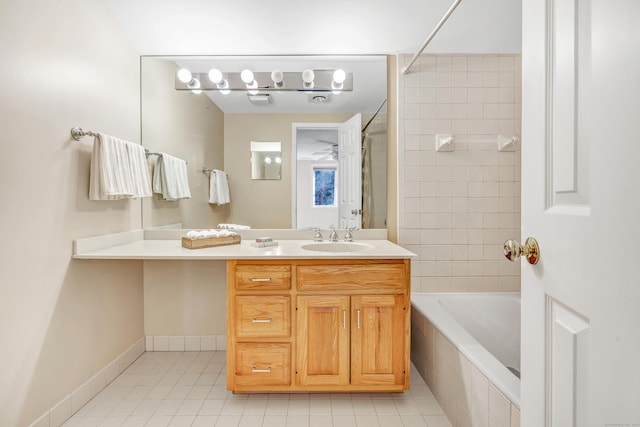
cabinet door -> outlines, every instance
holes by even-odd
[[[350,358],[349,340],[350,318],[349,314],[350,300],[348,296],[297,296],[297,347],[296,362],[297,384],[313,386],[349,385],[349,366]]]
[[[405,380],[405,317],[404,296],[399,295],[352,296],[352,326],[351,349],[352,353],[351,380],[352,385],[365,385],[384,384],[403,385]]]

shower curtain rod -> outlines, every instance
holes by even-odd
[[[383,107],[384,105],[387,101],[387,99],[385,98],[380,105],[374,114],[371,118],[366,124],[361,131],[361,133],[364,133],[368,127],[378,114]]]
[[[413,57],[407,66],[402,69],[402,74],[408,74],[409,70],[414,63],[441,28],[462,0],[455,0],[454,2],[434,29],[423,44],[418,51]]]

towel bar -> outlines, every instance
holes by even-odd
[[[74,140],[79,141],[80,141],[82,137],[87,136],[92,136],[96,137],[100,135],[91,131],[84,131],[82,128],[78,127],[73,127],[70,132]]]
[[[210,169],[203,166],[201,169],[201,173],[206,174],[210,173],[214,170],[212,169]],[[229,179],[229,175],[227,174],[226,173],[227,179]]]

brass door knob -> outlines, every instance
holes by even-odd
[[[526,258],[528,263],[535,264],[538,262],[540,255],[539,247],[536,239],[532,237],[528,237],[525,241],[524,245],[520,245],[516,240],[507,240],[504,244],[504,254],[506,258],[512,261],[515,261],[522,256]]]

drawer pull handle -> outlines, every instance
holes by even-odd
[[[357,308],[356,313],[357,311],[357,329],[360,329],[361,325],[360,318],[360,312],[361,312],[360,308]]]
[[[258,366],[254,365],[252,367],[252,373],[271,373],[271,366],[267,366],[269,367],[266,369],[257,369],[257,367]]]
[[[271,323],[272,319],[273,318],[269,317],[265,319],[261,319],[254,317],[252,319],[252,323]]]
[[[273,279],[271,277],[265,278],[260,278],[252,277],[251,280],[253,282],[269,282]]]

